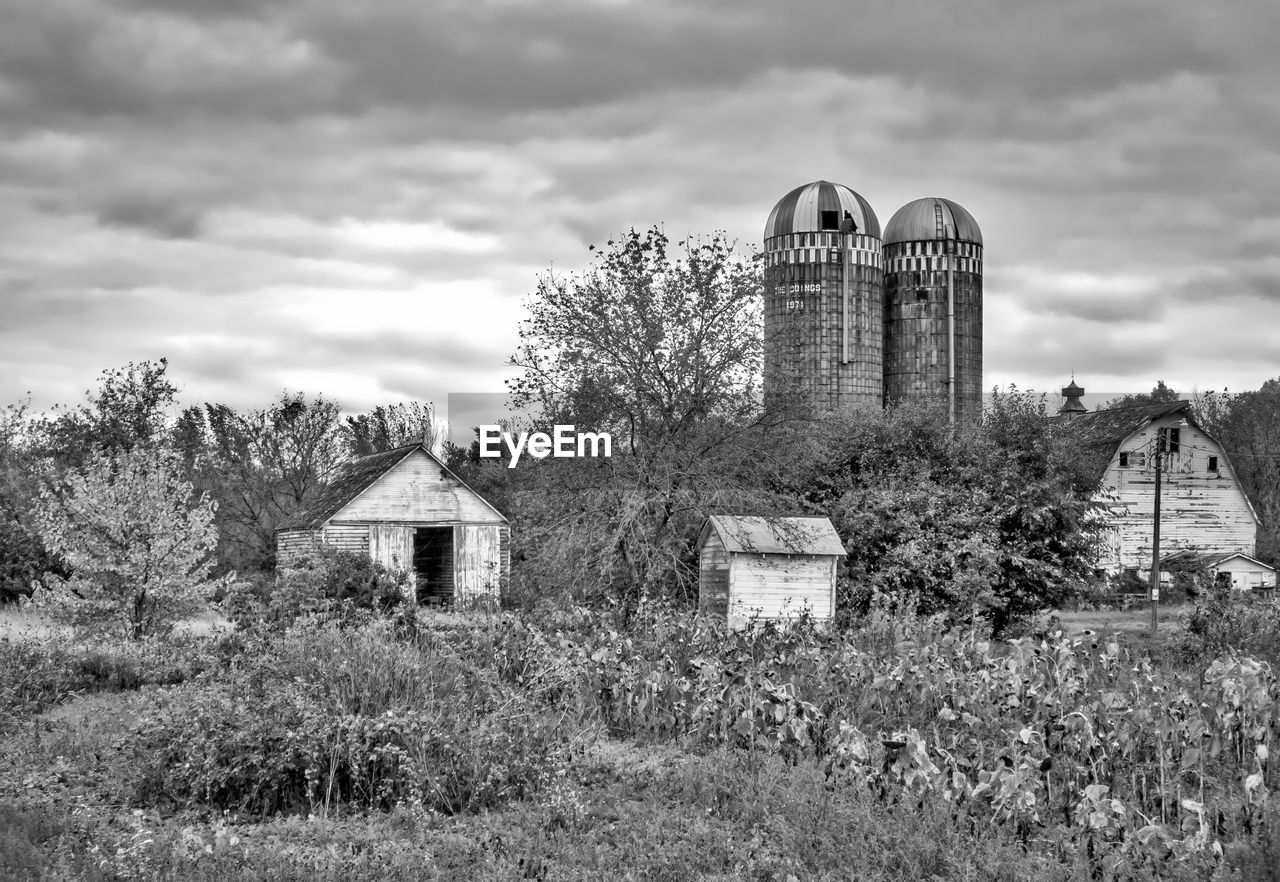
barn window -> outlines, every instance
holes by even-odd
[[[1171,454],[1178,454],[1180,449],[1180,429],[1173,427],[1162,430],[1164,437],[1164,447],[1165,451]]]
[[[1218,460],[1218,456],[1209,456],[1207,470],[1212,473],[1217,473],[1219,469]]]
[[[1129,468],[1129,452],[1123,450],[1119,455],[1119,468]]]
[[[821,210],[821,229],[826,230],[838,230],[840,219],[838,210]]]

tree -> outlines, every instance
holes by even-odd
[[[422,443],[429,449],[435,448],[440,433],[433,404],[410,402],[376,407],[369,413],[346,417],[343,432],[350,456],[361,457],[413,443]]]
[[[829,421],[822,429],[822,444],[830,453],[826,462],[815,457],[806,495],[818,510],[829,512],[847,546],[845,605],[855,612],[867,608],[875,596],[922,613],[946,612],[957,619],[982,618],[998,634],[1034,612],[1061,604],[1091,574],[1099,531],[1090,516],[1090,489],[1057,422],[1048,419],[1043,397],[997,393],[982,425],[951,429],[937,403],[905,403],[890,410]]]
[[[59,564],[42,544],[32,517],[32,509],[39,492],[41,472],[34,446],[26,402],[7,405],[0,415],[0,603],[11,602],[31,593],[35,582],[45,571],[58,568]]]
[[[284,393],[270,407],[241,413],[224,404],[207,404],[202,408],[188,408],[178,420],[173,441],[181,452],[194,482],[218,502],[217,517],[221,540],[220,555],[223,568],[245,570],[270,570],[274,564],[274,529],[286,518],[316,498],[344,460],[346,452],[339,423],[340,409],[337,403],[318,396],[310,400],[300,393]]]
[[[1179,393],[1167,386],[1163,380],[1159,380],[1150,393],[1131,393],[1109,400],[1099,409],[1108,409],[1141,406],[1155,404],[1172,403],[1183,399]]]
[[[161,442],[169,429],[177,388],[167,379],[167,360],[162,358],[157,362],[130,363],[125,367],[105,370],[101,373],[97,390],[85,391],[85,402],[74,408],[55,407],[53,415],[39,421],[36,426],[42,438],[42,452],[61,468],[78,466],[95,452],[129,451],[134,447]]]
[[[164,631],[179,619],[203,608],[220,584],[209,579],[218,535],[214,523],[214,505],[206,496],[195,498],[191,484],[182,479],[182,459],[172,451],[134,446],[132,450],[90,454],[82,468],[67,473],[59,488],[43,487],[35,514],[44,544],[62,557],[73,571],[68,579],[51,578],[47,589],[36,596],[77,623],[101,627],[120,626],[134,639]]]
[[[761,444],[765,418],[760,407],[761,314],[759,261],[736,254],[720,233],[705,241],[683,241],[674,248],[657,228],[641,233],[633,230],[597,253],[593,266],[580,276],[544,275],[527,305],[528,317],[520,329],[521,343],[511,362],[521,372],[510,384],[516,407],[533,414],[535,425],[573,424],[581,431],[610,432],[614,443],[611,460],[546,459],[520,468],[511,492],[521,545],[516,550],[516,564],[543,589],[558,583],[581,595],[598,589],[632,611],[644,596],[688,596],[697,580],[692,543],[706,514],[718,506],[740,508],[747,497],[755,511],[782,503],[767,498],[758,471],[782,448]]]
[[[1254,506],[1262,523],[1258,538],[1258,554],[1270,563],[1280,562],[1280,378],[1266,380],[1258,390],[1234,394],[1212,392],[1197,397],[1195,404],[1196,416],[1201,425],[1223,445],[1238,479]]]

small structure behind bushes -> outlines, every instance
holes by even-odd
[[[710,517],[700,533],[698,544],[700,559],[699,608],[706,613],[725,617],[731,627],[743,627],[753,619],[772,620],[795,617],[807,613],[815,619],[829,620],[835,613],[835,581],[837,561],[846,555],[844,546],[829,519],[822,517],[752,517],[719,515]]]
[[[498,600],[509,573],[509,528],[507,518],[454,474],[422,444],[414,444],[361,458],[347,464],[317,501],[282,524],[276,535],[278,569],[287,569],[322,545],[366,555],[390,570],[410,574],[419,604],[444,604],[459,601]]]

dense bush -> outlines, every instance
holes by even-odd
[[[429,647],[394,640],[387,621],[351,628],[304,617],[277,643],[263,642],[248,651],[240,664],[206,681],[159,693],[126,741],[143,770],[136,797],[145,802],[200,803],[258,813],[311,810],[344,804],[386,809],[402,801],[453,813],[489,808],[534,789],[567,759],[570,739],[564,715],[498,678],[493,667],[457,654],[438,640]]]
[[[1280,665],[1280,644],[1276,641],[1280,632],[1280,604],[1246,592],[1241,592],[1229,587],[1216,587],[1202,594],[1187,620],[1187,630],[1193,643],[1193,651],[1200,654],[1214,654],[1234,650],[1267,660],[1274,665]]]
[[[0,640],[0,732],[21,720],[86,693],[134,690],[146,685],[172,685],[189,679],[214,666],[213,657],[197,639],[97,642],[91,645],[67,640],[64,636],[17,641]]]
[[[360,612],[391,612],[407,600],[409,589],[407,575],[402,571],[391,571],[367,555],[321,546],[289,567],[281,568],[273,579],[263,576],[242,580],[230,586],[221,604],[223,612],[240,627],[262,624],[277,631],[287,628],[300,617],[311,615],[360,618]]]

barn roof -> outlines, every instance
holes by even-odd
[[[347,506],[378,480],[419,449],[440,467],[447,476],[469,491],[475,493],[420,442],[359,458],[344,464],[335,478],[311,504],[299,510],[278,526],[276,531],[317,529]],[[489,509],[494,507],[477,494],[475,494]]]
[[[772,517],[715,515],[709,517],[700,534],[699,547],[704,544],[711,530],[715,530],[729,552],[825,555],[845,556],[846,552],[838,534],[827,517]]]
[[[1180,400],[1172,402],[1076,413],[1059,418],[1064,429],[1074,440],[1078,448],[1087,458],[1087,472],[1090,478],[1100,481],[1119,446],[1129,436],[1155,421],[1171,415],[1180,414],[1191,422],[1190,401]]]

